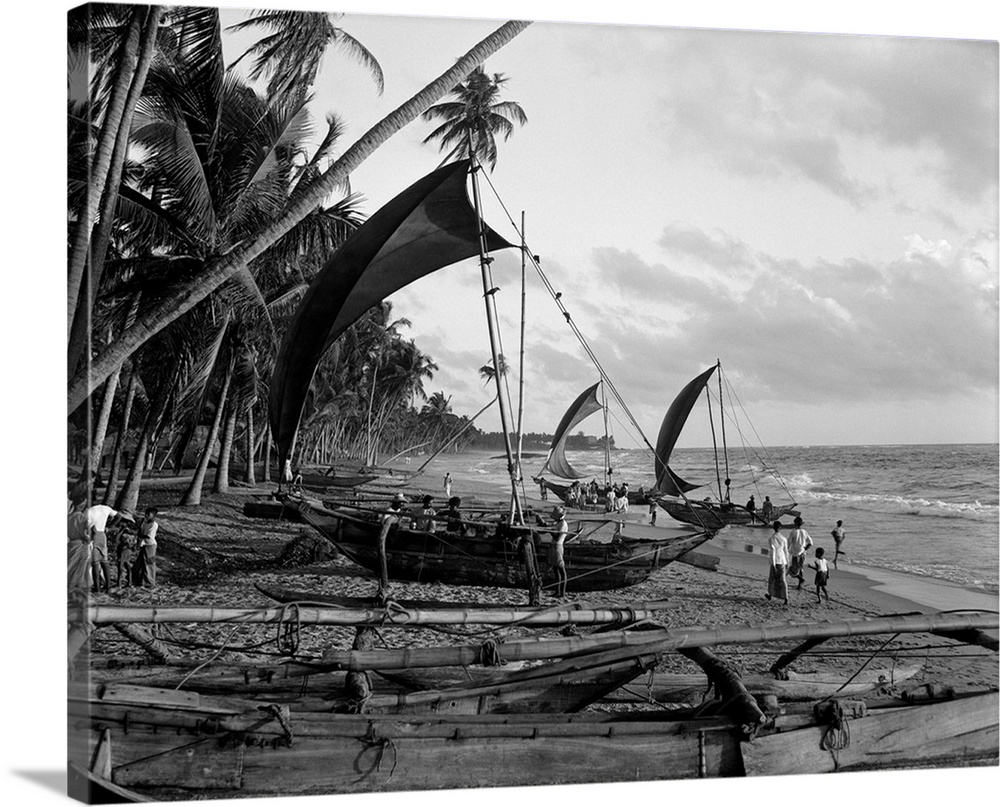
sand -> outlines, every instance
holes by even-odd
[[[165,482],[145,487],[139,505],[161,507],[160,585],[154,590],[118,592],[98,600],[156,604],[271,605],[253,584],[273,584],[334,594],[372,595],[376,581],[342,558],[305,560],[311,545],[309,528],[300,524],[247,519],[241,515],[244,502],[271,494],[274,484],[237,487],[224,496],[206,495],[203,506],[185,509],[176,505],[184,486]],[[702,549],[720,556],[720,570],[710,572],[675,562],[639,587],[591,596],[587,600],[617,602],[668,598],[670,606],[657,621],[668,626],[736,626],[968,607],[997,608],[997,599],[935,581],[842,564],[830,581],[831,604],[816,605],[811,591],[793,591],[787,610],[764,600],[766,559],[758,550],[767,535],[750,535],[751,552],[742,538],[725,533]],[[941,771],[881,772],[833,777],[782,779],[779,792],[771,780],[683,781],[575,788],[488,789],[475,792],[474,799],[491,807],[512,803],[553,804],[568,798],[586,805],[602,803],[609,797],[651,803],[688,798],[710,803],[772,804],[776,796],[781,800],[806,799],[818,805],[842,804],[845,799],[906,801],[910,805],[937,804],[959,792],[995,791],[999,770],[995,767]],[[57,674],[64,654],[60,652],[40,675],[29,675],[31,697],[22,697],[24,665],[11,663],[12,714],[21,732],[8,783],[36,804],[65,797],[65,744],[52,737],[52,728],[64,721],[63,687]],[[921,662],[925,670],[916,681],[973,689],[998,686],[997,654],[950,644],[936,637],[915,635],[889,641],[889,636],[856,641],[848,654],[810,653],[791,665],[800,673],[820,668],[847,671]],[[275,629],[162,627],[161,637],[203,659],[215,651],[187,645],[195,639],[229,646],[227,657],[272,662],[276,638]],[[456,494],[464,497],[501,498],[505,492],[457,469],[471,464],[440,457],[413,486],[443,502],[442,476],[451,470]],[[394,587],[396,597],[476,599],[482,602],[524,603],[524,593],[512,590],[399,584]],[[373,797],[338,797],[338,802],[359,799],[374,804],[456,805],[468,802],[468,790],[426,794],[403,793]],[[763,672],[786,647],[756,646],[719,648],[717,652],[746,673]],[[318,653],[329,646],[348,647],[353,633],[340,629],[313,629],[302,632],[300,653]],[[468,642],[467,638],[387,628],[380,633],[390,645]],[[36,622],[15,619],[12,652],[33,658],[39,645]],[[95,653],[137,655],[139,650],[110,629],[101,629],[92,638]],[[695,673],[687,660],[674,653],[663,661],[662,670]],[[208,575],[191,575],[191,557],[211,557]],[[293,544],[301,555],[282,568],[276,561]],[[261,803],[303,803],[286,799],[265,799]],[[535,488],[528,488],[531,502],[540,505]],[[53,633],[62,618],[57,612],[51,620]]]
[[[258,607],[273,604],[255,585],[276,586],[324,594],[373,596],[378,581],[342,557],[331,557],[308,525],[247,518],[241,514],[244,502],[269,496],[276,485],[234,486],[227,495],[206,495],[200,507],[176,507],[182,487],[162,482],[145,489],[140,505],[160,507],[160,583],[155,590],[118,590],[95,600],[149,604],[196,604]],[[616,592],[597,592],[577,595],[589,602],[616,604],[646,600],[669,600],[669,605],[655,620],[666,627],[731,627],[957,609],[997,610],[997,598],[941,582],[843,563],[830,575],[830,601],[817,604],[810,570],[804,590],[791,588],[788,607],[764,599],[767,568],[764,531],[729,528],[700,550],[720,557],[719,569],[714,572],[679,563],[672,564],[640,585]],[[799,673],[830,668],[850,672],[867,663],[869,669],[921,662],[925,670],[917,682],[938,683],[962,690],[998,686],[997,653],[961,646],[927,634],[895,638],[879,637],[825,643],[792,665]],[[451,470],[454,494],[471,502],[502,501],[506,492],[478,476],[456,470],[472,464],[443,457],[405,487],[411,501],[428,492],[444,507],[443,470]],[[394,597],[519,604],[527,600],[520,590],[393,582]],[[203,643],[224,640],[231,646],[245,647],[269,640],[274,628],[217,626],[200,628],[163,626],[163,635],[184,645],[195,634]],[[762,673],[787,646],[730,646],[717,651],[745,673]],[[320,654],[325,647],[350,647],[353,630],[318,628],[303,633],[300,652]],[[385,628],[382,639],[390,646],[463,642],[471,639],[433,632]],[[111,631],[99,631],[92,642],[96,653],[135,654],[136,648]],[[697,672],[689,660],[672,654],[659,667],[664,671]],[[469,629],[470,637],[539,635],[523,628],[491,631]],[[538,509],[551,509],[553,502],[542,503],[534,486],[528,490],[528,502]],[[644,509],[630,513],[630,520],[648,521]],[[386,487],[374,495],[389,496],[395,488]]]

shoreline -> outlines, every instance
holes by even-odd
[[[946,580],[900,571],[842,561],[839,569],[834,570],[831,562],[831,582],[874,604],[887,612],[970,610],[1000,611],[1000,594],[966,587]],[[509,489],[456,466],[465,464],[454,460],[474,455],[461,454],[436,457],[418,479],[430,487],[425,491],[443,499],[444,489],[433,490],[433,480],[443,477],[446,471],[452,475],[454,495],[491,498],[508,496]],[[767,579],[765,549],[731,531],[725,530],[703,546],[701,551],[719,555],[723,565]],[[553,506],[554,500],[542,501],[537,492],[537,487],[530,483],[525,485],[527,502],[539,513]],[[662,513],[662,526],[674,521]],[[812,579],[812,571],[807,569],[807,589]],[[634,509],[629,520],[635,520],[640,511]],[[406,470],[405,466],[395,465],[400,470]],[[754,562],[754,557],[760,558],[759,565]],[[640,523],[646,520],[644,511]]]
[[[1000,604],[1000,596],[979,590],[975,590],[942,580],[860,564],[842,562],[838,570],[831,566],[830,589],[836,587],[864,595],[866,599],[876,599],[881,607],[899,612],[917,610],[925,613],[937,611],[966,610],[997,611]],[[765,550],[752,544],[726,536],[718,536],[704,545],[704,551],[720,555],[723,565],[753,571],[765,579],[767,564]],[[807,569],[807,589],[810,583],[812,572]]]

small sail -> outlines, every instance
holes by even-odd
[[[565,443],[572,429],[590,415],[602,408],[597,398],[597,392],[599,381],[578,396],[565,413],[556,430],[547,460],[540,473],[549,472],[558,477],[568,479],[580,479],[587,475],[575,470],[568,461],[565,455]]]
[[[479,253],[478,219],[465,188],[469,165],[468,159],[445,166],[422,178],[384,205],[348,238],[312,281],[283,339],[271,381],[269,400],[270,425],[278,448],[279,468],[284,466],[318,362],[335,340],[370,308],[394,292],[431,272]],[[484,237],[489,250],[513,246],[490,228],[484,226]]]
[[[662,423],[657,442],[655,460],[656,490],[668,495],[677,495],[699,487],[699,485],[688,483],[676,475],[667,465],[680,433],[694,405],[716,367],[715,364],[686,385],[671,404]]]

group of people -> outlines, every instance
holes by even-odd
[[[787,537],[781,532],[782,524],[777,520],[772,523],[773,531],[768,542],[770,562],[766,598],[770,600],[780,600],[788,605],[788,587],[786,576],[798,579],[797,591],[804,587],[807,550],[814,546],[813,539],[803,527],[803,519],[797,516],[794,520],[794,526]],[[814,584],[817,604],[825,598],[829,602],[827,586],[829,578],[829,566],[824,548],[815,547],[814,561],[807,566],[815,571]],[[842,520],[838,520],[836,527],[830,532],[835,541],[834,568],[839,555],[844,554],[841,547],[845,536]]]
[[[68,519],[68,586],[70,593],[78,592],[110,593],[112,560],[116,570],[116,585],[119,589],[134,586],[154,587],[156,583],[157,508],[147,508],[138,523],[128,512],[120,512],[107,505],[101,504],[89,506],[86,496],[78,496],[70,501]]]
[[[465,530],[461,511],[462,499],[457,496],[449,497],[446,510],[440,511],[434,507],[432,495],[423,496],[419,511],[403,508],[410,503],[404,494],[396,493],[390,502],[387,510],[380,519],[383,526],[397,524],[401,526],[432,532],[437,532],[443,523],[445,532],[463,535]]]
[[[761,506],[759,516],[763,522],[770,522],[774,513],[774,505],[766,494],[764,502]],[[751,495],[744,508],[752,514],[757,515],[757,508],[754,494]],[[727,497],[728,495],[728,484],[729,480],[727,480]]]

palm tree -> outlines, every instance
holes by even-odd
[[[293,197],[278,216],[260,223],[257,230],[231,249],[208,259],[196,276],[178,284],[174,291],[162,299],[93,359],[88,368],[79,369],[68,385],[68,411],[75,411],[120,364],[154,335],[183,315],[225,283],[242,272],[258,257],[316,209],[330,193],[337,189],[358,166],[391,136],[415,118],[472,69],[526,28],[531,23],[511,20],[475,46],[452,67],[373,127],[344,152],[342,156]]]
[[[505,142],[512,135],[515,123],[522,126],[527,123],[526,114],[516,101],[498,101],[502,86],[508,79],[498,72],[489,77],[478,64],[469,75],[452,90],[455,100],[441,103],[431,107],[421,115],[427,121],[440,120],[444,121],[421,142],[425,144],[435,140],[440,141],[439,150],[451,149],[442,164],[451,160],[475,156],[479,162],[487,164],[492,172],[497,160],[496,135],[502,135]]]
[[[232,32],[255,28],[266,28],[272,32],[245,51],[230,67],[235,66],[247,56],[255,57],[249,76],[252,80],[268,77],[267,94],[271,99],[307,93],[316,79],[324,52],[335,44],[368,69],[376,83],[380,95],[384,88],[384,77],[378,61],[361,43],[341,28],[334,25],[334,21],[342,18],[344,14],[286,10],[262,11],[252,18],[229,27]]]
[[[98,77],[106,79],[113,72],[114,78],[91,107],[91,113],[103,109],[103,120],[94,142],[92,158],[88,160],[89,173],[86,189],[75,212],[69,264],[68,301],[68,336],[72,335],[74,324],[78,317],[84,320],[99,286],[100,269],[127,149],[132,117],[138,103],[156,48],[157,34],[163,10],[160,6],[117,6],[106,4],[91,4],[72,10],[69,15],[69,42],[71,47],[91,53],[77,62],[81,71],[87,70],[91,62],[96,63]],[[94,225],[99,213],[103,226],[96,239],[100,247],[94,251]],[[90,262],[90,292],[83,289],[84,271],[89,258]]]
[[[494,367],[492,359],[488,363],[480,367],[478,371],[479,375],[484,381],[484,386],[493,381],[496,375],[496,371]],[[500,377],[506,377],[509,367],[502,353],[498,355],[498,363],[500,370]]]

